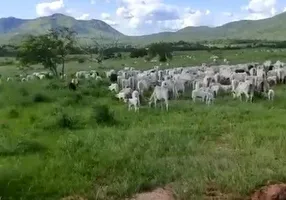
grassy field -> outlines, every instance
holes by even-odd
[[[275,88],[277,97],[274,102],[258,99],[253,104],[232,100],[230,96],[219,97],[213,105],[208,107],[204,104],[194,103],[187,97],[171,102],[169,112],[151,109],[145,106],[137,113],[127,111],[127,106],[117,100],[107,90],[108,82],[87,81],[81,84],[78,92],[71,92],[66,87],[66,83],[53,80],[42,80],[23,83],[5,82],[1,85],[0,106],[0,195],[2,199],[29,200],[39,199],[52,200],[71,195],[78,195],[91,199],[123,199],[135,193],[164,185],[171,184],[178,197],[182,200],[199,199],[206,197],[206,192],[210,186],[214,187],[229,199],[245,199],[253,189],[269,180],[281,181],[285,180],[286,126],[285,118],[286,104],[286,85]],[[269,53],[244,50],[244,54],[236,57],[237,51],[221,52],[232,62],[263,61],[270,58],[283,60],[283,52]],[[172,66],[197,64],[209,58],[210,52],[185,52],[189,55],[195,55],[196,60],[186,60],[179,55],[170,62]],[[132,64],[135,60],[125,59],[118,61],[107,61],[103,64],[108,68],[122,68],[121,64]],[[74,62],[68,65],[69,72],[82,69],[88,69],[90,63],[78,64]],[[15,66],[0,66],[0,73],[6,75],[18,73]],[[138,59],[135,68],[147,68],[153,66]],[[92,68],[100,67],[92,65]]]

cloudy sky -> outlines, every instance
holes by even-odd
[[[129,35],[139,35],[153,33],[163,31],[171,31],[180,29],[189,26],[197,26],[202,25],[213,26],[217,26],[231,21],[235,21],[243,19],[249,19],[253,20],[267,18],[286,11],[286,0],[30,0],[26,1],[22,0],[10,0],[8,1],[2,0],[0,8],[0,17],[8,17],[12,16],[27,19],[59,13],[67,14],[76,18],[85,20],[92,19],[99,19],[104,21],[123,33]]]

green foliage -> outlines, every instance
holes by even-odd
[[[73,116],[66,113],[62,113],[62,114],[58,116],[58,125],[60,128],[75,129],[79,128],[80,121],[78,117],[77,116]]]
[[[56,29],[52,29],[47,33],[42,35],[36,36],[30,35],[24,40],[19,49],[18,56],[19,61],[23,66],[27,66],[32,64],[36,64],[40,63],[46,68],[51,70],[55,76],[58,76],[57,65],[61,63],[62,65],[62,73],[64,73],[64,66],[66,57],[71,50],[75,44],[75,32],[64,27]]]
[[[15,64],[15,60],[14,59],[4,58],[4,60],[2,61],[0,61],[0,66],[4,66],[11,65]]]
[[[31,64],[35,64],[39,63],[43,65],[45,68],[50,69],[57,77],[57,66],[60,62],[60,58],[58,57],[57,46],[57,41],[53,40],[48,33],[44,35],[36,36],[28,36],[27,38],[22,44],[19,49],[18,58],[21,64],[25,66],[27,66]]]
[[[169,43],[165,43],[161,42],[159,43],[154,43],[149,46],[148,51],[149,57],[152,58],[156,56],[158,56],[160,62],[166,62],[168,58],[170,61],[172,58],[172,45]]]
[[[35,94],[34,94],[33,98],[33,102],[37,103],[44,102],[50,102],[51,100],[51,98],[46,94],[41,93],[37,93]]]
[[[61,80],[36,80],[29,82],[5,82],[1,85],[0,106],[0,127],[1,131],[0,142],[0,196],[4,199],[21,199],[25,200],[44,199],[61,199],[67,196],[82,196],[88,199],[127,199],[138,192],[164,186],[171,183],[178,199],[204,199],[209,185],[215,186],[224,199],[236,199],[228,194],[237,194],[243,197],[237,199],[248,199],[250,193],[261,184],[265,184],[268,180],[285,181],[285,131],[286,85],[274,86],[276,97],[273,103],[263,99],[254,98],[254,103],[247,103],[232,99],[231,94],[219,95],[212,107],[198,102],[194,103],[190,102],[190,90],[178,100],[170,100],[170,109],[167,113],[159,108],[150,110],[143,99],[140,112],[128,111],[125,103],[113,100],[114,95],[106,89],[110,83],[107,79],[100,82],[93,80],[80,82],[79,88],[76,92],[68,91],[66,82]],[[222,55],[232,63],[263,62],[267,58],[277,59],[286,62],[285,49],[254,49],[222,50]],[[173,52],[172,67],[197,65],[203,62],[212,62],[210,58],[215,52],[203,51]],[[104,62],[104,67],[117,70],[122,69],[124,64],[139,69],[150,69],[155,65],[140,59],[128,59],[121,60],[111,59]],[[89,70],[90,63],[78,64],[75,60],[66,64],[69,74],[79,70]],[[9,66],[0,68],[3,79],[18,72],[16,68]],[[34,103],[34,96],[39,93],[47,95],[53,101]],[[91,106],[103,104],[110,108],[95,109]],[[36,64],[33,71],[27,70],[27,74],[42,68]],[[9,116],[10,110],[19,114]],[[171,67],[161,64],[162,69]],[[143,97],[151,97],[149,93]]]
[[[85,59],[83,58],[79,58],[78,61],[79,64],[81,64],[85,62]]]
[[[21,139],[17,140],[16,141],[7,137],[3,137],[3,135],[0,139],[0,156],[14,156],[27,154],[31,154],[35,153],[42,152],[46,151],[47,149],[44,145],[36,141],[30,140],[25,140]]]
[[[136,58],[143,57],[147,55],[148,55],[148,51],[144,48],[141,48],[137,49],[133,49],[130,54],[130,58]]]
[[[20,114],[17,108],[14,107],[10,109],[8,113],[8,117],[11,118],[17,118],[21,115]]]
[[[51,29],[49,32],[49,34],[51,37],[56,43],[56,47],[57,47],[56,51],[61,60],[62,68],[61,73],[64,74],[65,74],[65,63],[67,55],[71,53],[74,48],[76,44],[76,35],[77,33],[71,29],[70,29],[66,27],[59,27],[55,29]]]
[[[95,105],[93,108],[92,120],[93,119],[95,120],[97,124],[112,125],[116,124],[116,121],[113,114],[110,110],[110,108],[106,105]]]

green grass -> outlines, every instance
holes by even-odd
[[[213,55],[217,55],[222,58],[217,60],[218,64],[222,64],[224,58],[228,59],[231,64],[245,63],[252,62],[263,62],[270,59],[274,62],[278,60],[286,62],[286,53],[285,49],[270,49],[262,48],[260,49],[252,49],[230,50],[197,51],[174,52],[174,57],[169,66],[163,64],[159,67],[163,68],[178,67],[183,67],[196,65],[200,65],[203,63],[212,63],[212,59],[209,58]],[[79,70],[83,70],[96,69],[100,71],[111,69],[121,69],[125,67],[133,67],[136,69],[148,69],[152,68],[156,65],[161,64],[158,62],[153,63],[149,62],[144,62],[144,58],[133,59],[129,58],[129,53],[124,53],[122,59],[111,59],[103,61],[100,65],[94,62],[88,62],[89,55],[73,55],[68,57],[69,62],[66,67],[67,67],[68,73],[73,73]],[[0,73],[4,76],[13,76],[17,74],[23,73],[14,66],[1,64],[6,60],[15,60],[12,58],[0,57]],[[39,65],[32,66],[32,70],[28,70],[27,73],[31,73],[35,71],[44,71],[43,67]],[[77,63],[80,58],[85,58],[85,63]],[[188,58],[187,56],[192,56],[192,59]]]
[[[276,97],[274,102],[258,99],[252,104],[234,100],[230,97],[219,97],[211,107],[199,103],[193,104],[189,98],[185,98],[171,102],[169,112],[151,109],[145,106],[137,113],[127,111],[127,106],[117,101],[107,90],[108,82],[83,82],[77,92],[70,92],[66,87],[66,83],[52,80],[44,80],[24,83],[3,82],[1,86],[0,105],[0,195],[2,199],[23,200],[43,199],[52,200],[75,194],[94,199],[120,199],[135,193],[171,183],[180,199],[201,199],[210,184],[215,184],[218,189],[224,193],[238,194],[244,199],[253,189],[269,180],[283,181],[285,177],[285,168],[286,139],[285,132],[286,86],[275,87]],[[247,59],[263,59],[274,54],[261,52],[257,58],[255,52],[247,52],[236,60],[236,56],[227,51],[222,53],[235,62],[251,61]],[[70,63],[68,67],[69,72],[82,69],[88,69],[89,63],[82,64]],[[210,54],[200,52],[185,52],[203,60]],[[120,68],[121,61],[107,61],[110,67]],[[146,68],[154,64],[139,62],[135,68]],[[177,66],[186,61],[179,56],[172,61]],[[131,64],[133,60],[123,60]],[[0,69],[7,70],[11,66]]]

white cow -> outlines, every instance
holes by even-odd
[[[169,105],[168,102],[169,97],[167,83],[164,81],[163,81],[161,86],[155,86],[154,90],[150,98],[149,103],[149,105],[150,107],[153,101],[155,108],[157,104],[158,99],[159,100],[164,100],[167,112],[168,110]]]

